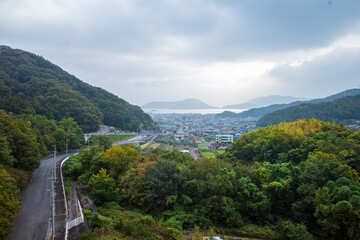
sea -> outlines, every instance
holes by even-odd
[[[225,111],[229,111],[233,112],[238,113],[248,110],[249,109],[226,109],[217,108],[213,109],[143,109],[144,112],[152,114],[169,114],[173,113],[182,114],[216,114],[221,113]]]

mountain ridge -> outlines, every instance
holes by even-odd
[[[276,104],[286,104],[298,101],[302,101],[307,100],[306,98],[302,98],[289,96],[271,95],[267,96],[262,96],[251,99],[243,103],[228,105],[221,108],[226,109],[247,109],[265,107]]]
[[[146,104],[142,106],[142,108],[147,109],[215,109],[216,107],[211,106],[197,99],[193,98],[188,98],[183,100],[177,101],[171,101],[173,102],[167,101],[163,101],[151,102]]]
[[[354,96],[360,94],[360,89],[356,88],[352,89],[349,89],[329,96],[324,98],[319,98],[306,101],[298,101],[287,104],[276,104],[265,107],[260,108],[256,108],[250,109],[241,113],[231,114],[233,117],[244,118],[249,118],[247,117],[256,118],[260,118],[266,114],[290,107],[291,107],[306,103],[313,103],[330,102],[336,99],[346,96]],[[216,115],[217,117],[221,117],[223,113],[221,113]],[[229,115],[228,111],[225,115]]]

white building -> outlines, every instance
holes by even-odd
[[[220,143],[233,143],[233,135],[216,135],[215,140],[215,142]]]

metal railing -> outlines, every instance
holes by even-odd
[[[67,222],[66,227],[67,229],[66,234],[67,232],[67,231],[71,229],[71,228],[80,224],[83,222],[84,222],[84,216],[82,210],[81,205],[78,199],[78,203],[79,211],[81,215],[81,216],[72,220]]]

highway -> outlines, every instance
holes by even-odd
[[[48,231],[51,231],[50,213],[51,207],[50,209],[51,198],[49,191],[51,187],[51,180],[47,179],[51,177],[51,172],[53,165],[53,157],[49,157],[42,160],[39,168],[34,171],[28,185],[23,190],[21,196],[22,207],[13,220],[14,226],[11,228],[9,236],[6,238],[9,240],[41,240],[46,238]],[[66,156],[64,154],[60,154],[56,157],[58,161]]]
[[[123,145],[132,143],[139,147],[140,143],[144,143],[149,141],[153,141],[158,135],[156,134],[152,134],[154,135],[139,135],[123,141],[118,142],[113,144],[113,146],[119,145]]]

